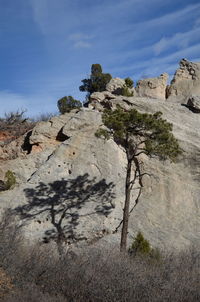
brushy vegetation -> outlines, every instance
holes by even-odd
[[[128,87],[125,85],[124,85],[121,90],[121,94],[122,96],[131,97],[134,95],[132,90]]]
[[[0,286],[1,301],[8,302],[22,302],[26,301],[33,302],[37,301],[44,302],[66,302],[70,301],[77,302],[126,302],[139,302],[150,301],[161,302],[165,301],[182,302],[190,301],[194,302],[199,301],[200,297],[199,290],[199,281],[200,257],[198,250],[192,249],[178,255],[173,254],[163,255],[162,261],[149,261],[148,257],[140,255],[131,258],[128,254],[119,253],[116,248],[109,250],[101,250],[92,247],[78,256],[70,252],[61,258],[57,258],[53,256],[53,250],[46,246],[46,248],[36,245],[28,248],[24,245],[20,229],[14,222],[14,220],[9,211],[7,211],[0,222],[0,267],[2,274],[0,272],[0,284],[4,284],[2,292]]]
[[[42,113],[37,116],[30,118],[24,116],[26,110],[18,110],[16,111],[10,111],[12,112],[5,113],[4,117],[0,117],[0,140],[2,145],[5,145],[11,142],[21,136],[32,130],[35,126],[37,122],[46,121],[47,121],[51,118],[57,114],[49,113]]]
[[[45,113],[41,113],[37,115],[36,116],[31,118],[30,121],[34,123],[40,122],[43,121],[48,121],[53,117],[57,115],[57,113],[52,113],[49,112]]]
[[[162,260],[162,256],[159,250],[160,249],[154,248],[156,249],[152,248],[148,240],[146,240],[141,232],[138,232],[129,250],[129,254],[132,256],[136,257],[137,256],[147,256],[149,260],[154,261],[160,261]]]
[[[133,88],[134,83],[132,79],[130,77],[126,77],[128,78],[125,78],[125,83],[128,88]]]
[[[71,96],[66,96],[58,100],[57,105],[60,113],[63,114],[68,113],[72,110],[75,109],[80,109],[82,107],[82,103],[80,101],[75,99]]]
[[[11,189],[15,186],[16,182],[16,178],[14,174],[11,170],[8,170],[5,174],[5,189],[7,190]]]
[[[18,110],[14,112],[5,113],[5,117],[0,118],[0,140],[2,139],[4,143],[5,144],[9,143],[29,131],[35,126],[35,122],[30,121],[29,119],[24,117],[25,110]]]

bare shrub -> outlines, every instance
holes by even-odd
[[[47,121],[51,119],[53,117],[57,115],[56,113],[42,113],[32,118],[31,119],[32,122],[37,123],[35,122]]]
[[[9,143],[22,135],[23,135],[30,130],[35,126],[35,122],[29,120],[28,118],[24,117],[24,112],[25,114],[26,110],[18,110],[14,112],[5,113],[5,116],[2,118],[0,118],[0,135],[1,133],[3,138],[4,144],[5,144]]]
[[[4,302],[25,301],[33,302],[37,301],[58,302],[68,301],[79,302],[127,302],[152,301],[159,302],[164,301],[183,302],[190,301],[195,302],[200,300],[199,287],[200,256],[197,249],[194,248],[178,254],[174,253],[162,256],[162,261],[150,261],[147,256],[139,256],[131,257],[127,254],[119,253],[116,246],[111,250],[101,250],[97,247],[91,247],[77,255],[70,253],[58,258],[55,257],[47,244],[45,250],[42,245],[36,244],[32,247],[27,247],[24,243],[20,234],[20,228],[16,226],[10,212],[8,210],[0,223],[0,264],[5,273],[12,281],[13,286],[9,293],[4,297]]]

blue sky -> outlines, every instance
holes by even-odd
[[[70,95],[84,101],[85,95],[78,90],[82,79],[89,76],[91,64],[100,62],[104,71],[111,73],[113,77],[125,77],[130,76],[136,82],[139,78],[157,76],[164,72],[168,72],[172,76],[177,68],[180,59],[186,58],[192,61],[200,61],[200,0],[85,0],[0,0],[0,116],[9,111],[19,109],[28,109],[27,115],[32,116],[45,112],[57,112],[57,101],[61,96]]]

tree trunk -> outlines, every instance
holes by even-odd
[[[131,188],[130,184],[131,180],[131,174],[132,160],[127,158],[128,162],[126,174],[125,193],[125,200],[123,214],[123,221],[121,235],[120,251],[122,252],[126,252],[127,244],[128,225],[129,220],[129,216],[130,198]]]

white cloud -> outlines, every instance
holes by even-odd
[[[200,25],[200,18],[198,18],[195,20],[194,27],[199,27]]]
[[[198,57],[200,52],[200,43],[193,46],[191,46],[185,49],[182,49],[160,58],[154,57],[154,58],[141,61],[135,63],[131,65],[118,68],[117,67],[114,71],[119,73],[122,72],[129,72],[131,71],[137,78],[142,74],[147,74],[153,76],[157,76],[164,72],[168,72],[170,73],[178,67],[178,62],[183,58],[188,58],[189,60],[193,57],[193,61],[198,61]],[[141,70],[141,72],[136,74],[133,70]]]
[[[88,48],[92,47],[92,45],[90,41],[91,40],[95,37],[92,35],[85,34],[81,33],[75,33],[70,35],[69,36],[69,40],[73,41],[73,44],[74,48]]]
[[[93,35],[89,35],[81,33],[73,33],[75,34],[71,34],[69,37],[69,40],[76,41],[85,40],[89,40],[93,38],[94,37]]]
[[[190,44],[195,42],[199,42],[200,31],[200,27],[195,28],[187,32],[181,33],[177,33],[171,37],[168,38],[164,37],[153,46],[154,51],[155,55],[158,55],[167,50],[171,48],[172,48],[176,47],[180,49],[183,48],[187,48]]]
[[[92,45],[90,43],[83,41],[77,41],[74,45],[75,48],[90,48]]]

